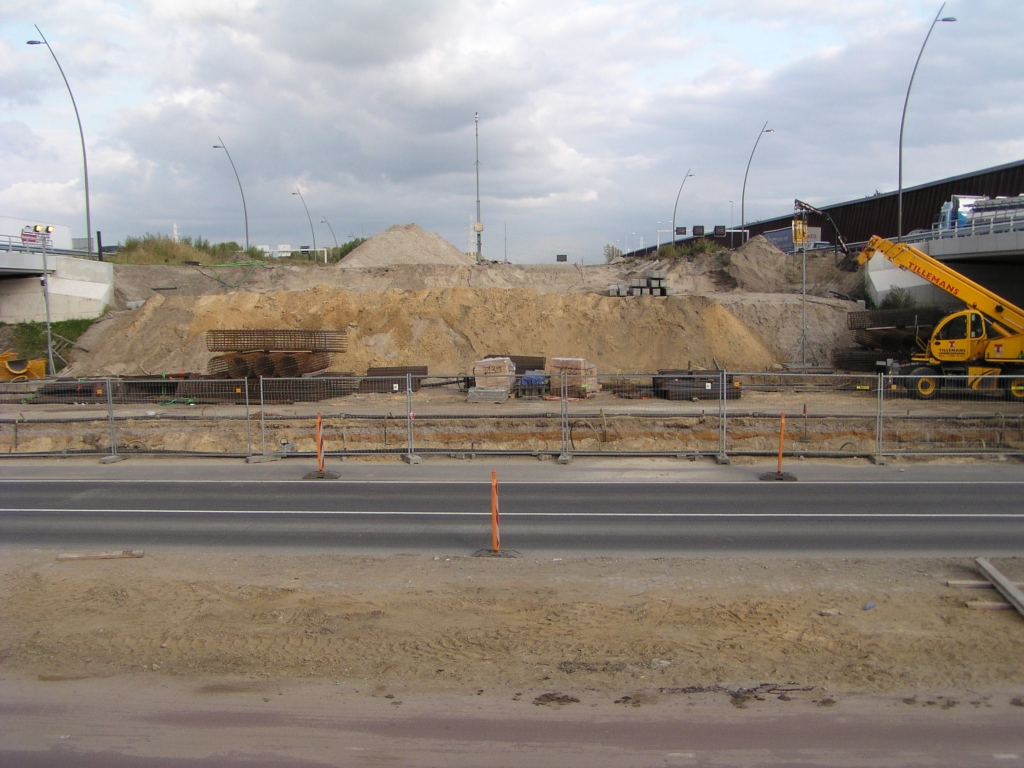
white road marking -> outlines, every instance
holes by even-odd
[[[741,480],[694,480],[647,478],[595,480],[515,480],[503,481],[499,480],[499,486],[518,485],[677,485],[691,487],[696,485],[719,486],[736,485],[767,488],[771,487],[792,489],[796,487],[818,485],[836,486],[851,485],[887,485],[906,486],[913,485],[936,486],[950,485],[959,486],[969,483],[972,487],[979,485],[1024,485],[1024,481],[1004,480],[849,480],[811,480],[788,483],[760,482],[753,478]],[[23,478],[7,479],[0,476],[0,482],[8,484],[23,484],[44,483],[48,485],[61,484],[231,484],[257,485],[270,484],[298,484],[312,486],[311,482],[300,478],[286,479],[165,479],[67,478]],[[490,486],[490,479],[471,480],[415,479],[350,479],[340,478],[329,483],[320,483],[326,487],[345,485],[471,485]]]
[[[1024,519],[1024,513],[850,513],[833,512],[813,513],[753,513],[747,512],[725,513],[577,512],[501,512],[502,517],[574,518],[579,517],[602,518],[715,518],[732,519],[736,518],[827,519],[859,518],[866,519]],[[377,510],[218,510],[192,509],[129,509],[107,508],[79,509],[75,508],[0,508],[0,514],[15,513],[103,513],[148,514],[259,515],[387,516],[449,517],[454,516],[477,517],[490,517],[490,511],[472,512],[439,511]]]

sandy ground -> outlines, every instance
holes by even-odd
[[[0,669],[58,679],[142,674],[203,679],[229,675],[249,679],[314,678],[397,685],[418,692],[466,692],[477,688],[588,689],[617,698],[639,692],[655,697],[685,688],[782,684],[838,693],[958,689],[962,696],[1007,684],[1024,686],[1022,619],[1015,612],[968,610],[965,600],[996,600],[994,591],[946,588],[945,579],[976,578],[970,561],[908,560],[655,559],[499,560],[455,556],[351,557],[149,552],[140,560],[57,562],[55,552],[8,550],[2,552],[3,637],[0,641]],[[1024,561],[999,562],[1009,577],[1024,578]]]
[[[1019,728],[1024,716],[1024,620],[1013,610],[970,610],[964,601],[999,599],[991,589],[951,589],[944,580],[978,578],[971,561],[926,559],[487,559],[458,556],[337,557],[148,551],[143,559],[57,562],[55,552],[0,549],[0,759],[8,765],[246,765],[258,755],[272,766],[377,765],[441,766],[512,765],[951,765],[1010,764],[1021,758]],[[1024,560],[1004,559],[995,563],[1011,578],[1024,578]],[[200,762],[124,762],[125,758],[191,758]]]

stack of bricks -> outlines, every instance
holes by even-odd
[[[468,391],[468,402],[505,402],[515,384],[516,366],[509,357],[501,358],[488,358],[474,363],[473,372],[475,380],[475,386]]]
[[[609,286],[608,296],[657,296],[662,297],[672,295],[674,291],[668,285],[666,270],[654,270],[646,273],[646,278],[632,278],[629,286],[619,284]]]
[[[569,397],[594,397],[600,389],[596,366],[581,358],[552,358],[550,365],[550,391],[552,395],[561,395],[562,375],[564,373]]]

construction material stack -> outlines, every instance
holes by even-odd
[[[644,278],[632,278],[629,285],[618,284],[609,286],[608,295],[621,297],[628,296],[655,296],[662,297],[673,295],[674,291],[668,285],[666,270],[653,270],[647,272]]]
[[[499,403],[507,401],[510,391],[515,387],[516,371],[516,365],[508,356],[498,358],[487,358],[474,363],[473,370],[475,385],[468,391],[468,401],[476,403],[485,402]]]
[[[550,383],[550,391],[552,395],[560,395],[563,376],[564,374],[568,397],[579,398],[595,397],[600,388],[596,366],[581,358],[553,358],[551,362]]]
[[[326,369],[333,361],[333,353],[347,351],[347,337],[345,331],[318,331],[264,329],[260,330],[211,330],[206,333],[206,348],[212,352],[226,352],[210,359],[206,370],[211,377],[229,379],[260,378],[294,378]]]

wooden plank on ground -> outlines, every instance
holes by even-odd
[[[985,558],[977,558],[976,563],[993,585],[1016,610],[1024,617],[1024,594]]]
[[[983,580],[946,580],[946,586],[958,588],[990,588],[994,586],[991,581]],[[1015,585],[1019,588],[1024,588],[1024,582],[1016,582]]]
[[[984,601],[966,601],[965,606],[971,609],[986,610],[1008,610],[1014,608],[1011,604],[1006,602]]]
[[[140,558],[144,556],[144,550],[124,550],[112,552],[92,552],[70,553],[62,553],[57,556],[57,561],[92,560],[119,559],[134,558]]]

